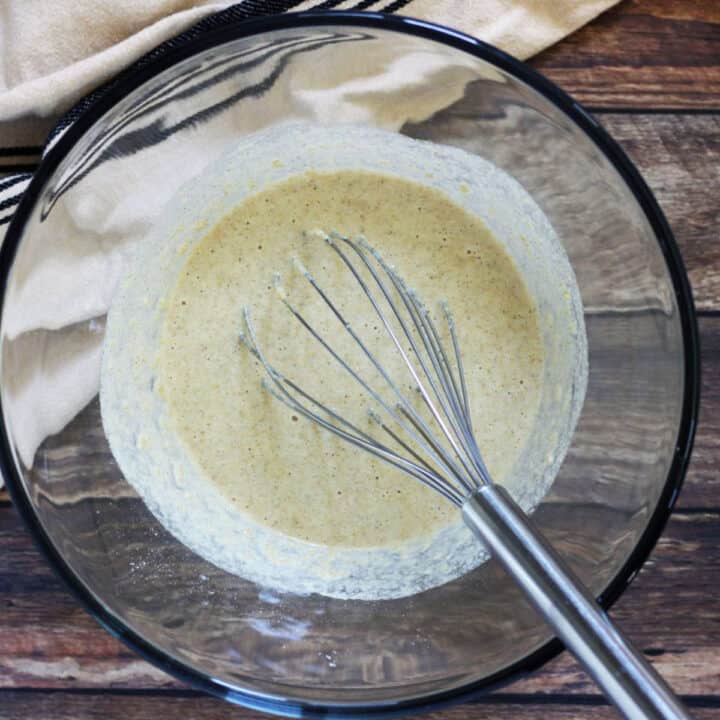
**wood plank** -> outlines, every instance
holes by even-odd
[[[597,118],[623,147],[646,179],[666,215],[680,246],[693,289],[698,311],[720,311],[720,245],[717,241],[717,232],[720,225],[720,203],[717,198],[720,185],[720,116],[603,114]]]
[[[266,720],[267,715],[237,707],[233,707],[218,699],[200,696],[92,694],[50,693],[35,692],[29,693],[15,691],[2,693],[0,716],[5,720],[25,720],[30,717],[34,720],[106,720],[132,718],[136,720],[154,720],[158,717],[188,717],[197,720],[225,720],[229,718],[247,720]],[[561,699],[556,702],[546,702],[539,706],[501,697],[490,701],[460,705],[441,711],[422,715],[429,720],[536,720],[540,711],[544,720],[616,720],[617,714],[605,704],[568,702]],[[713,705],[693,708],[695,720],[707,720],[717,717],[718,709]]]
[[[700,328],[702,363],[701,403],[695,444],[690,465],[678,503],[677,508],[718,508],[720,504],[720,430],[720,319],[716,317],[710,318],[700,318]]]
[[[720,108],[720,5],[714,0],[697,0],[682,2],[675,0],[625,0],[577,32],[540,54],[529,62],[533,67],[546,75],[581,102],[593,108]]]
[[[97,626],[77,605],[41,558],[12,508],[0,508],[0,649],[0,688],[177,688],[181,685],[141,660]],[[720,548],[716,542],[720,532],[720,512],[700,513],[675,513],[653,556],[613,612],[621,625],[682,694],[702,696],[714,693],[720,688],[720,608],[715,599],[720,580]],[[539,697],[551,693],[594,695],[596,690],[566,653],[537,673],[502,690]]]

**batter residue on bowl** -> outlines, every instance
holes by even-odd
[[[306,390],[359,425],[367,422],[368,396],[293,318],[273,290],[273,275],[280,271],[285,291],[319,331],[373,385],[382,388],[381,380],[291,261],[294,256],[310,269],[394,379],[406,377],[398,354],[339,257],[311,230],[317,228],[366,237],[400,272],[430,309],[445,299],[451,307],[459,335],[476,434],[490,472],[510,490],[526,511],[531,511],[549,487],[566,450],[583,399],[587,367],[581,305],[570,266],[546,218],[518,184],[490,163],[469,153],[368,128],[292,125],[273,127],[242,140],[234,151],[175,197],[139,249],[117,291],[108,317],[101,383],[102,421],[114,455],[126,478],[162,524],[191,549],[223,569],[275,590],[359,599],[399,598],[444,583],[476,567],[487,555],[463,523],[457,509],[431,490],[299,417],[261,388],[257,363],[239,342],[242,307],[251,306],[258,340],[272,363]]]

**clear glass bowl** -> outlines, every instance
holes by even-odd
[[[180,544],[156,521],[119,472],[104,437],[97,398],[104,318],[130,246],[140,237],[175,189],[225,152],[241,135],[284,120],[373,125],[477,153],[518,179],[550,219],[573,265],[585,305],[590,367],[587,397],[571,450],[551,491],[534,515],[541,529],[606,607],[617,597],[642,564],[661,531],[679,490],[690,452],[698,401],[698,344],[691,295],[676,244],[651,193],[623,152],[582,108],[545,79],[500,51],[459,33],[412,20],[365,14],[298,14],[228,25],[164,54],[121,79],[56,142],[30,185],[2,247],[2,470],[16,504],[48,558],[97,620],[143,656],[190,684],[237,702],[281,714],[363,714],[415,709],[462,697],[535,668],[561,648],[499,567],[491,561],[458,580],[413,597],[383,602],[343,601],[316,596],[278,595],[215,568]]]

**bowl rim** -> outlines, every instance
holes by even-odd
[[[486,61],[525,83],[556,107],[593,142],[619,174],[644,213],[656,237],[672,281],[681,324],[684,355],[684,396],[675,449],[662,493],[635,548],[597,600],[608,610],[639,572],[661,534],[679,494],[689,462],[697,424],[700,386],[700,355],[697,320],[689,281],[675,238],[653,194],[630,159],[601,125],[576,101],[547,78],[505,52],[455,29],[422,20],[376,13],[345,11],[309,11],[230,21],[121,74],[103,95],[87,106],[44,155],[13,216],[0,251],[0,314],[1,318],[10,271],[26,225],[46,182],[79,139],[108,111],[135,89],[172,65],[227,42],[277,30],[334,25],[384,30],[413,36],[444,44]],[[184,664],[146,640],[106,608],[78,578],[49,538],[25,490],[15,465],[4,419],[3,398],[0,390],[0,468],[14,504],[44,556],[90,615],[105,629],[145,659],[176,678],[197,689],[255,710],[293,717],[350,716],[387,716],[435,709],[485,693],[535,670],[564,649],[559,640],[552,639],[525,657],[487,677],[446,691],[439,691],[407,699],[374,703],[304,702],[232,687]]]

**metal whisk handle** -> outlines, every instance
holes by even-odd
[[[615,626],[588,591],[542,537],[522,510],[501,486],[487,484],[474,492],[462,506],[464,520],[515,580],[531,602],[623,716],[629,720],[691,720],[691,716],[667,684]]]

